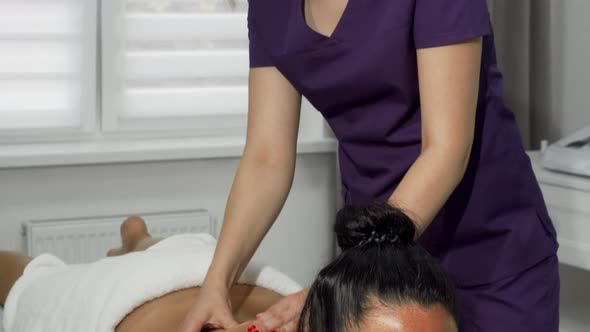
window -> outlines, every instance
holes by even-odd
[[[107,0],[103,2],[104,11],[103,29],[103,119],[106,131],[128,131],[155,130],[168,131],[172,128],[206,135],[242,132],[246,125],[248,60],[248,42],[246,21],[247,9],[247,0],[172,0],[168,1],[156,0]]]
[[[98,143],[128,138],[181,137],[239,137],[245,134],[248,102],[247,80],[248,70],[247,0],[0,0],[0,142],[42,142],[55,139]],[[300,137],[304,139],[323,138],[325,129],[319,112],[304,111],[301,116]],[[304,100],[303,108],[312,109]]]
[[[92,5],[92,1],[66,0],[0,0],[0,138],[11,141],[34,140],[33,135],[52,133],[85,133],[93,130],[95,111],[95,99],[96,7]]]

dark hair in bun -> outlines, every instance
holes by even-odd
[[[311,288],[299,321],[299,330],[310,332],[340,332],[358,329],[366,314],[377,302],[386,306],[401,306],[413,303],[428,308],[434,305],[441,305],[456,322],[457,316],[454,288],[450,279],[435,259],[430,256],[426,250],[414,242],[415,226],[411,219],[399,209],[393,207],[386,203],[377,202],[364,206],[343,208],[337,215],[335,229],[338,243],[343,251],[334,261],[321,270]]]
[[[347,250],[354,247],[368,247],[376,245],[391,245],[401,248],[405,248],[413,243],[416,229],[411,219],[399,209],[394,208],[386,203],[374,203],[363,207],[345,207],[339,211],[336,218],[335,233],[337,238],[338,244],[342,250]]]

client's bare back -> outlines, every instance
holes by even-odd
[[[143,304],[127,315],[116,328],[116,332],[122,332],[141,331],[145,332],[154,331],[174,330],[178,327],[192,306],[200,291],[198,287],[195,287],[167,294]],[[236,285],[230,290],[230,295],[235,317],[239,321],[246,321],[254,319],[255,314],[264,311],[279,300],[281,296],[267,289],[248,285]],[[151,236],[143,219],[139,217],[130,217],[121,223],[121,247],[115,248],[108,251],[107,256],[118,256],[133,252],[145,250],[162,240]],[[3,306],[10,290],[14,284],[22,274],[25,268],[32,258],[15,252],[0,252],[0,305]],[[235,332],[246,331],[247,327],[243,325],[229,331]]]
[[[160,331],[178,328],[192,306],[200,291],[199,287],[194,287],[167,294],[157,299],[148,302],[137,308],[132,312],[118,325],[116,332],[138,331]],[[266,289],[248,285],[236,285],[230,290],[230,295],[235,317],[237,321],[247,321],[255,318],[256,314],[265,310],[280,299],[280,295]],[[152,237],[143,219],[139,217],[129,217],[121,225],[121,236],[122,246],[109,250],[107,256],[118,256],[132,252],[143,251],[161,241],[163,239]],[[236,332],[245,330],[243,325],[235,329]]]

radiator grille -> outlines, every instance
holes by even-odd
[[[28,254],[34,257],[44,253],[50,253],[62,259],[67,263],[74,264],[91,262],[104,257],[109,249],[121,245],[119,229],[122,221],[126,219],[128,215],[120,216],[87,217],[45,220],[32,220],[24,224],[27,244]],[[159,237],[167,237],[171,235],[185,233],[208,233],[215,236],[215,219],[205,210],[191,210],[185,211],[160,213],[136,214],[144,218],[152,236]]]

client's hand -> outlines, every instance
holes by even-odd
[[[228,297],[224,295],[220,292],[212,289],[202,288],[196,301],[186,317],[180,328],[179,332],[201,332],[203,328],[216,329],[228,329],[237,325],[232,315],[231,304]]]
[[[305,289],[297,293],[287,296],[272,306],[266,311],[257,315],[257,319],[253,324],[262,332],[278,331],[281,332],[296,332],[299,319],[309,291],[309,289]]]

